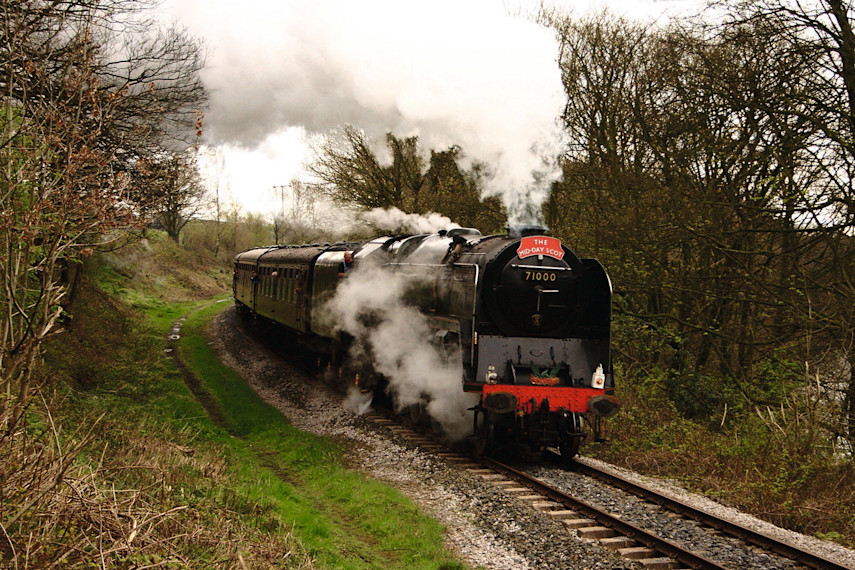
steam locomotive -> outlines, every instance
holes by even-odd
[[[261,247],[242,252],[234,260],[234,299],[239,312],[278,323],[292,333],[297,341],[335,363],[347,366],[347,354],[353,340],[324,315],[324,306],[341,282],[345,253],[352,255],[354,275],[364,263],[415,276],[406,298],[428,321],[435,350],[453,360],[459,373],[461,399],[468,392],[477,403],[471,407],[473,433],[485,447],[523,442],[536,448],[558,447],[563,458],[577,454],[583,435],[583,420],[615,415],[620,405],[614,394],[614,376],[610,351],[611,283],[599,261],[580,258],[543,228],[526,228],[488,237],[468,227],[428,234],[385,236],[364,242],[345,244]],[[351,375],[363,391],[389,390],[381,375],[357,368]]]

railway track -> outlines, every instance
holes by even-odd
[[[471,474],[488,481],[573,531],[583,538],[597,540],[601,546],[616,551],[622,556],[653,570],[666,569],[738,569],[718,562],[624,520],[620,517],[568,494],[531,475],[489,457],[475,457],[466,450],[446,446],[438,442],[429,431],[410,425],[408,421],[386,415],[370,415],[373,421],[390,429],[398,435],[446,460],[457,464]],[[784,542],[723,519],[615,475],[578,462],[572,462],[572,471],[598,480],[606,484],[637,496],[681,516],[698,522],[714,532],[737,538],[749,545],[791,560],[802,567],[837,570],[852,569]]]
[[[632,559],[649,568],[664,569],[687,568],[709,570],[722,570],[726,567],[646,530],[631,524],[614,515],[550,486],[536,478],[490,458],[482,457],[478,461],[489,469],[537,494],[525,497],[533,502],[533,506],[542,510],[571,529],[575,529],[581,537],[597,539],[603,546],[617,551],[626,558]],[[540,498],[547,499],[543,503]]]
[[[593,466],[574,461],[572,465],[572,471],[591,477],[656,504],[670,511],[697,521],[706,526],[768,551],[778,554],[810,568],[825,569],[844,569],[848,568],[830,560],[798,548],[790,544],[737,524],[718,517],[677,500]]]

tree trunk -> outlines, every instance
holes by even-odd
[[[850,443],[855,447],[855,373],[855,363],[849,358],[849,382],[843,408],[844,418],[844,422],[847,438]]]

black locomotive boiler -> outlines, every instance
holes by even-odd
[[[468,392],[481,396],[472,410],[475,435],[488,447],[517,441],[538,448],[559,446],[562,456],[575,456],[582,438],[584,418],[609,417],[620,408],[614,393],[614,376],[610,350],[611,284],[602,264],[592,259],[581,259],[555,237],[547,236],[543,228],[529,228],[500,235],[483,236],[476,229],[460,228],[430,234],[386,236],[354,244],[262,247],[242,252],[234,259],[234,298],[239,311],[281,324],[303,345],[339,363],[345,362],[351,338],[340,333],[330,318],[323,318],[325,304],[342,281],[340,274],[346,250],[353,253],[354,275],[365,264],[412,275],[419,284],[410,291],[408,301],[419,308],[429,324],[437,351],[454,355],[459,369],[461,399]],[[364,390],[388,389],[379,375],[362,373],[360,387]]]

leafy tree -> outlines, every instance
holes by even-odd
[[[393,152],[392,165],[387,167],[381,165],[365,133],[349,124],[322,139],[316,149],[314,158],[309,170],[318,177],[324,189],[332,197],[344,203],[354,203],[367,208],[388,208],[396,205],[411,208],[417,204],[422,175],[420,161],[416,153],[416,138],[401,141],[390,135],[386,139]]]
[[[824,369],[838,369],[839,360],[845,362],[841,376],[832,380],[848,385],[843,391],[843,431],[848,433],[850,442],[855,442],[855,384],[851,372],[855,364],[855,246],[852,239],[855,226],[855,188],[853,182],[855,163],[855,33],[853,29],[854,10],[851,2],[840,0],[820,0],[813,2],[791,0],[731,1],[716,3],[726,9],[729,16],[725,23],[727,31],[750,28],[757,36],[781,46],[778,52],[790,62],[798,62],[799,78],[807,88],[789,96],[788,105],[775,108],[770,115],[777,124],[809,123],[816,133],[810,142],[810,161],[802,164],[791,192],[800,224],[805,261],[792,268],[802,281],[803,318],[810,323],[812,349],[809,359],[816,361],[825,357]]]
[[[0,9],[0,207],[0,234],[3,240],[0,261],[0,417],[14,424],[29,394],[43,339],[56,330],[68,284],[64,279],[70,266],[102,244],[111,231],[136,225],[139,221],[130,198],[131,178],[130,167],[160,142],[177,141],[181,125],[189,126],[194,137],[197,114],[188,106],[205,103],[197,75],[200,58],[198,44],[174,30],[161,33],[136,16],[141,3],[121,0],[9,0]],[[124,41],[124,51],[117,52],[107,49],[127,32],[140,39]]]

